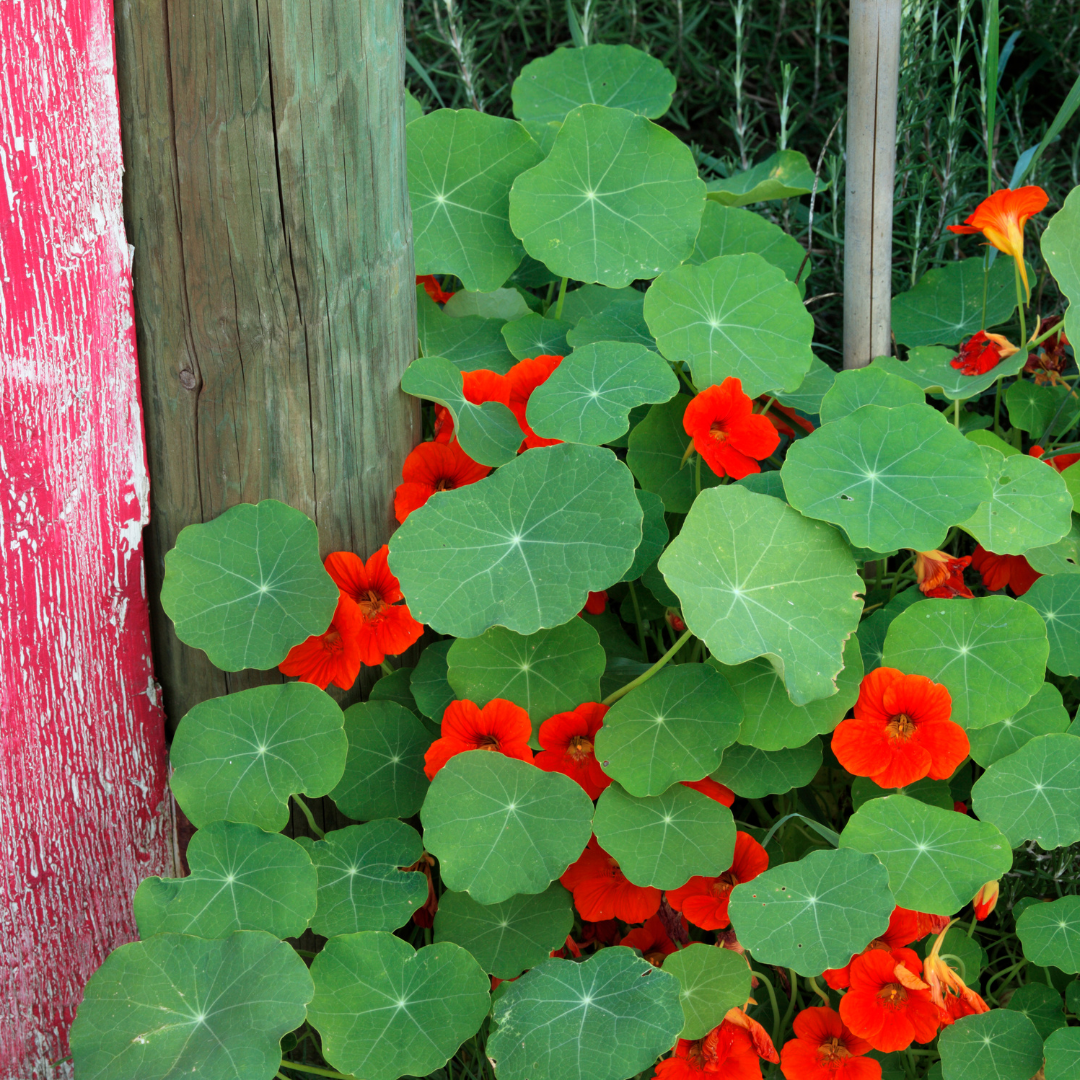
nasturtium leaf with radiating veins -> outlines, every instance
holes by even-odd
[[[708,185],[708,198],[725,206],[741,207],[757,202],[796,197],[811,192],[814,184],[814,172],[804,154],[790,150],[782,150],[771,155],[747,170],[739,172],[728,178],[713,180]],[[818,182],[818,192],[825,190],[828,182]]]
[[[490,1007],[489,979],[467,951],[448,941],[415,950],[407,942],[386,932],[362,932],[332,937],[310,965],[316,991],[307,1014],[321,1036],[323,1055],[334,1068],[370,1080],[396,1080],[400,1075],[424,1076],[442,1067],[464,1041],[477,1032]]]
[[[529,397],[526,419],[535,432],[542,437],[598,445],[614,440],[628,431],[630,410],[639,405],[665,402],[679,392],[679,381],[669,364],[655,352],[642,345],[611,341],[604,341],[576,348]]]
[[[726,666],[713,659],[709,661],[729,682],[742,704],[743,716],[738,742],[767,751],[773,751],[804,746],[816,735],[830,733],[855,703],[864,671],[858,641],[853,635],[844,646],[844,666],[837,678],[838,691],[835,695],[799,706],[792,703],[776,670],[766,658],[760,657],[737,666]]]
[[[645,322],[643,312],[644,293],[637,293],[638,299],[620,300],[595,315],[584,316],[567,334],[567,344],[576,348],[602,341],[618,341],[642,346],[656,352],[657,346]]]
[[[660,795],[643,798],[633,797],[614,782],[600,796],[593,821],[593,830],[601,847],[615,858],[628,880],[637,885],[666,889],[678,888],[695,875],[717,876],[731,867],[736,831],[731,811],[719,802],[678,782]]]
[[[485,1047],[499,1080],[622,1080],[646,1070],[675,1043],[684,1024],[678,978],[653,966],[626,947],[604,948],[582,963],[552,958],[524,974],[496,998],[493,1009],[494,1028]]]
[[[1035,571],[1045,574],[1080,574],[1080,515],[1074,512],[1070,531],[1062,540],[1046,547],[1032,549],[1025,553],[1025,557]]]
[[[1045,1065],[1044,1070],[1044,1080],[1074,1080],[1080,1073],[1080,1027],[1062,1027],[1052,1033],[1044,1044]]]
[[[1041,1038],[1045,1039],[1054,1031],[1067,1025],[1061,994],[1055,989],[1043,983],[1031,982],[1018,987],[1012,994],[1005,1006],[1009,1010],[1020,1012],[1033,1023]]]
[[[545,122],[535,121],[523,121],[523,125],[540,148],[542,153],[545,157],[550,153],[561,126],[561,121],[549,121]],[[526,255],[526,259],[536,262],[531,256]]]
[[[547,159],[518,177],[510,193],[510,222],[529,254],[563,276],[617,288],[675,267],[691,254],[703,211],[705,190],[689,148],[669,132],[650,121],[625,110],[585,104],[568,113]]]
[[[312,998],[314,985],[302,958],[286,943],[263,931],[242,931],[223,939],[206,939],[190,935],[162,934],[114,950],[90,979],[69,1036],[74,1067],[81,1080],[168,1080],[181,1076],[198,1076],[200,1080],[266,1080],[274,1075],[281,1062],[280,1038],[304,1023],[306,1005]]]
[[[1061,209],[1051,218],[1044,231],[1040,243],[1041,251],[1060,290],[1070,301],[1065,317],[1064,325],[1067,336],[1073,341],[1080,340],[1080,188],[1074,187],[1067,197]]]
[[[948,688],[952,701],[952,720],[971,730],[998,723],[1015,714],[1028,703],[1044,681],[1048,645],[1044,623],[1031,606],[1001,595],[972,599],[928,599],[917,602],[897,616],[888,628],[883,650],[883,664],[910,674],[924,675]]]
[[[847,370],[837,373],[832,386],[822,399],[820,407],[820,417],[822,424],[839,420],[862,407],[871,404],[892,408],[910,404],[919,404],[925,401],[924,391],[914,383],[876,366]]]
[[[666,546],[670,535],[664,514],[664,504],[660,496],[643,489],[636,489],[635,493],[643,510],[642,541],[635,554],[633,562],[623,578],[624,581],[634,581],[643,574],[650,565],[656,562]]]
[[[835,382],[836,372],[817,357],[814,356],[809,370],[797,389],[790,393],[781,392],[776,395],[777,399],[781,404],[801,411],[810,415],[818,414],[825,394],[829,391]]]
[[[418,832],[406,823],[393,819],[381,819],[328,832],[321,841],[300,838],[318,872],[318,906],[310,925],[314,932],[329,937],[366,930],[395,930],[407,923],[414,912],[425,903],[428,893],[427,877],[423,873],[403,869],[417,862],[424,851]]]
[[[218,820],[196,831],[186,851],[190,875],[175,879],[146,878],[136,891],[133,905],[141,939],[160,933],[183,933],[205,938],[223,938],[238,930],[263,930],[280,938],[300,936],[315,913],[316,872],[303,848],[295,841],[279,834],[266,832],[253,825]]]
[[[408,710],[418,719],[421,715],[417,707],[410,688],[412,668],[404,665],[377,679],[372,687],[368,700],[394,703]]]
[[[965,437],[981,446],[988,446],[999,451],[1003,456],[1008,457],[1020,455],[1022,451],[992,432],[983,429],[965,431]]]
[[[739,701],[722,675],[703,664],[682,664],[670,666],[618,701],[607,713],[595,740],[595,754],[605,773],[617,781],[633,796],[660,795],[678,781],[703,779],[719,765],[722,750],[737,739],[742,712]]]
[[[1006,835],[1014,848],[1029,840],[1034,840],[1046,851],[1080,841],[1080,738],[1071,734],[1055,733],[1033,737],[1014,753],[997,761],[987,769],[972,788],[972,806],[979,818],[995,825]]]
[[[643,304],[644,293],[631,286],[619,288],[609,288],[603,285],[588,283],[566,293],[560,318],[576,326],[582,319],[600,314],[616,304],[633,302],[639,306]]]
[[[845,640],[858,626],[864,585],[842,535],[827,525],[804,518],[784,502],[731,485],[701,492],[679,532],[658,563],[667,583],[681,600],[684,621],[722,664],[735,665],[758,656],[767,656],[781,672],[791,701],[800,705],[835,694]]]
[[[1018,380],[1009,387],[1004,396],[1011,426],[1029,433],[1033,441],[1043,441],[1045,431],[1048,437],[1062,435],[1075,426],[1080,410],[1080,404],[1065,385],[1042,385],[1026,380]]]
[[[562,773],[548,773],[526,762],[479,749],[456,755],[436,774],[421,812],[425,848],[439,859],[442,881],[450,890],[467,892],[479,903],[491,906],[519,893],[540,894],[580,856],[590,837],[593,805],[583,788]]]
[[[1048,669],[1059,676],[1080,675],[1080,576],[1071,573],[1045,575],[1038,579],[1024,595],[1023,602],[1034,608],[1044,620],[1049,642],[1049,654],[1046,662]]]
[[[800,290],[803,294],[810,267],[808,262],[803,266],[806,253],[801,244],[777,225],[755,212],[735,207],[724,206],[710,199],[706,204],[701,226],[692,255],[687,261],[696,265],[722,255],[758,254],[771,264],[780,268],[788,279],[794,282],[801,267]]]
[[[986,280],[983,258],[967,258],[927,271],[911,289],[894,297],[892,301],[892,328],[897,342],[910,347],[939,345],[955,346],[982,329],[996,326],[1010,318],[1016,305],[1014,264],[1007,259],[996,259]]]
[[[1016,932],[1020,939],[1024,956],[1030,963],[1043,967],[1053,966],[1068,973],[1080,973],[1080,896],[1067,895],[1048,903],[1034,903],[1025,908],[1016,921]]]
[[[562,444],[529,450],[479,483],[435,494],[424,506],[412,513],[391,539],[389,560],[414,617],[441,633],[470,639],[499,624],[523,635],[567,622],[584,607],[589,591],[602,591],[623,577],[642,538],[642,512],[629,470],[608,449],[577,444]]]
[[[580,105],[593,104],[626,110],[650,118],[661,117],[669,108],[676,83],[675,78],[660,61],[629,45],[594,44],[579,48],[560,48],[523,66],[511,89],[514,115],[523,121],[538,122],[562,122],[569,111]]]
[[[851,787],[852,804],[855,810],[873,798],[881,798],[896,794],[905,795],[927,804],[950,810],[955,809],[955,802],[949,783],[944,780],[919,779],[907,785],[893,789],[885,789],[880,787],[867,777],[855,777]]]
[[[889,356],[876,357],[871,364],[913,382],[928,392],[941,393],[951,401],[966,400],[979,396],[999,379],[1016,374],[1023,367],[1025,360],[1023,353],[1019,352],[1000,362],[989,371],[981,375],[966,375],[950,365],[957,355],[955,350],[932,346],[921,346],[909,350],[906,362]]]
[[[417,329],[422,355],[444,357],[462,372],[486,368],[503,375],[515,364],[515,356],[510,352],[502,335],[503,320],[473,316],[455,318],[448,315],[430,298],[422,286],[417,288]]]
[[[428,782],[423,770],[425,753],[433,740],[428,731],[412,712],[395,701],[371,700],[348,707],[344,716],[344,729],[349,745],[343,777],[329,794],[341,812],[354,820],[365,821],[380,818],[406,818],[418,813],[426,794]]]
[[[454,642],[453,638],[428,644],[424,649],[410,680],[412,694],[421,713],[438,724],[446,707],[456,696],[448,680],[448,653]]]
[[[534,311],[504,325],[501,332],[509,350],[517,359],[532,358],[543,355],[565,356],[570,350],[566,335],[572,328],[570,323],[552,318],[543,317]]]
[[[541,894],[513,896],[499,904],[482,906],[466,893],[446,891],[441,895],[434,923],[434,941],[451,941],[470,952],[485,971],[499,979],[515,979],[522,971],[545,961],[553,950],[562,947],[573,926],[574,916],[571,894],[556,881]]]
[[[435,356],[425,356],[413,361],[402,376],[401,387],[408,394],[437,403],[449,409],[454,421],[454,435],[466,454],[481,464],[496,467],[513,460],[521,444],[521,429],[514,415],[506,405],[495,401],[485,401],[476,406],[464,396],[463,373],[446,358]]]
[[[443,310],[446,316],[458,318],[478,317],[503,322],[516,320],[529,313],[530,309],[521,292],[513,288],[505,287],[487,291],[474,292],[463,290],[454,293],[446,302]]]
[[[208,523],[190,525],[180,531],[175,546],[165,556],[165,574],[160,600],[181,642],[205,652],[214,665],[226,671],[273,668],[284,659],[292,647],[327,629],[337,604],[338,590],[319,558],[318,528],[306,514],[273,499],[254,504],[240,503]]]
[[[1064,469],[1061,475],[1071,498],[1075,506],[1080,504],[1080,466],[1080,462],[1074,462],[1073,464]]]
[[[309,683],[298,682],[258,687],[204,701],[192,708],[180,722],[170,750],[172,792],[188,819],[198,827],[220,819],[253,823],[269,831],[280,831],[289,820],[288,798],[301,792],[313,797],[326,795],[342,777],[348,751],[341,709],[329,695]]]
[[[790,503],[802,513],[843,527],[853,545],[886,552],[901,546],[930,551],[944,542],[949,527],[969,517],[993,493],[980,448],[966,439],[942,415],[927,404],[911,404],[890,408],[868,404],[791,445],[781,472]]]
[[[719,768],[713,772],[712,777],[741,796],[747,798],[762,798],[771,794],[782,794],[810,783],[820,768],[822,760],[822,744],[820,738],[814,738],[803,746],[769,752],[737,743],[725,749]]]
[[[779,471],[772,471],[753,473],[734,482],[740,486],[757,494],[767,495],[780,500],[786,502],[786,494]]]
[[[424,109],[422,105],[407,88],[405,91],[405,111],[406,125],[412,121],[424,115]]]
[[[965,1016],[943,1030],[939,1040],[943,1080],[1031,1080],[1042,1066],[1042,1040],[1031,1021],[1021,1013],[1004,1009],[993,1009],[987,1013]]]
[[[887,929],[894,906],[887,869],[872,855],[843,848],[818,851],[768,870],[751,881],[737,886],[731,893],[729,914],[740,943],[761,963],[790,968],[803,975],[816,976],[828,968],[842,967]]]
[[[689,363],[695,383],[701,390],[728,377],[740,378],[743,391],[751,397],[774,391],[796,391],[810,369],[813,354],[810,347],[814,331],[814,320],[806,309],[795,286],[779,268],[753,254],[719,256],[700,265],[684,265],[662,274],[650,287],[645,296],[644,316],[661,352],[669,361]]]
[[[1033,698],[1012,717],[991,726],[968,732],[971,756],[976,763],[987,768],[999,760],[1014,753],[1036,736],[1066,732],[1070,723],[1070,717],[1064,706],[1060,690],[1051,683],[1043,683]]]
[[[1019,555],[1034,547],[1050,546],[1064,537],[1071,530],[1073,501],[1060,474],[1037,459],[1023,454],[1006,457],[992,447],[982,446],[981,450],[992,487],[992,497],[980,505],[972,516],[959,524],[986,549],[1000,555]]]
[[[999,879],[1012,866],[1012,850],[1006,837],[993,825],[901,795],[894,795],[868,801],[850,818],[841,835],[841,845],[877,856],[888,870],[890,888],[899,906],[932,914],[954,915],[986,881]]]
[[[751,994],[751,971],[745,960],[733,951],[698,943],[692,943],[665,958],[663,969],[678,978],[680,986],[680,1001],[684,1017],[684,1026],[678,1037],[684,1039],[700,1039],[721,1023],[730,1008],[743,1008]]]
[[[910,605],[926,598],[914,584],[899,592],[883,606],[879,608],[861,622],[857,633],[863,660],[864,671],[869,672],[883,664],[883,648],[888,629],[894,619]]]
[[[497,697],[511,701],[528,711],[537,730],[542,721],[557,713],[570,711],[583,702],[600,700],[599,682],[607,660],[595,629],[581,619],[573,618],[562,625],[523,636],[500,626],[493,627],[478,637],[470,639],[460,638],[453,644],[448,655],[448,679],[458,698],[470,700],[481,706]]]

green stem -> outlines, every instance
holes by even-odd
[[[335,1080],[357,1080],[356,1076],[318,1067],[289,1061],[282,1059],[281,1067],[299,1071],[306,1072],[325,1077],[335,1078]]]
[[[954,425],[958,430],[960,427],[960,420],[961,402],[959,398],[954,401]]]
[[[659,672],[689,639],[693,636],[692,632],[688,629],[677,639],[672,647],[662,655],[660,659],[645,672],[624,686],[615,691],[602,700],[602,704],[610,706],[634,689],[646,682]]]
[[[797,999],[797,974],[794,969],[789,968],[788,971],[790,982],[790,997],[780,1029],[781,1035],[786,1029],[795,1012]],[[775,1045],[778,1040],[774,1040]]]
[[[639,601],[636,594],[636,590],[633,582],[628,582],[629,593],[634,611],[636,623],[638,631],[639,644],[645,660],[647,660],[648,651],[646,645],[644,625],[641,612]]]
[[[556,305],[555,318],[557,320],[561,319],[568,280],[568,277],[563,277],[560,282],[558,298]]]
[[[312,832],[320,839],[324,839],[325,833],[316,823],[310,808],[300,795],[293,795],[292,798],[294,802],[303,813]]]
[[[815,977],[808,977],[808,983],[812,991],[821,998],[826,1007],[831,1007],[830,1000],[827,992],[820,987]]]
[[[1025,306],[1025,296],[1018,263],[1014,259],[1014,273],[1018,304],[1020,327],[1020,349],[1026,352],[1029,348],[1026,335]]]
[[[387,676],[393,674],[394,670],[395,670],[385,658],[380,665],[383,674]]]
[[[1002,430],[1000,424],[1000,410],[1003,385],[1003,379],[999,378],[997,382],[994,406],[994,432],[1000,436],[1002,435]]]

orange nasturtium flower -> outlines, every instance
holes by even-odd
[[[630,882],[622,872],[616,860],[600,847],[594,835],[582,854],[560,877],[561,884],[573,894],[575,906],[584,921],[597,922],[616,918],[628,923],[640,923],[655,915],[659,909],[662,892],[656,888],[638,886]]]
[[[905,674],[893,668],[879,667],[864,677],[854,709],[854,718],[843,720],[833,733],[832,748],[841,765],[853,775],[870,777],[880,788],[903,787],[927,776],[933,779],[948,779],[969,753],[969,741],[963,728],[951,720],[951,698],[947,689],[924,676]]]
[[[930,933],[939,933],[948,927],[950,920],[946,917],[926,914],[896,906],[891,914],[888,927],[882,935],[869,943],[863,952],[873,949],[888,951],[901,948],[921,939]],[[831,989],[840,990],[850,986],[850,963],[841,969],[827,969],[822,976]]]
[[[510,385],[508,378],[488,369],[478,369],[463,373],[463,395],[468,402],[475,405],[480,405],[491,400],[509,407]],[[435,405],[435,426],[434,437],[436,442],[446,443],[453,439],[454,429],[452,413],[444,406]]]
[[[882,1073],[880,1062],[864,1056],[873,1048],[867,1040],[856,1035],[846,1026],[838,1013],[828,1007],[810,1007],[802,1010],[795,1018],[793,1026],[795,1037],[784,1044],[781,1053],[781,1070],[786,1080],[880,1080]]]
[[[973,898],[972,902],[975,916],[978,921],[982,921],[989,917],[996,907],[999,898],[1000,886],[998,879],[987,882],[981,887]]]
[[[931,951],[923,962],[923,977],[929,987],[931,999],[939,1010],[939,1021],[942,1026],[947,1026],[964,1016],[988,1012],[989,1007],[979,994],[968,988],[964,981],[939,955],[948,925],[937,937]]]
[[[430,746],[425,755],[425,773],[430,781],[450,759],[460,753],[475,750],[486,750],[501,753],[509,757],[530,762],[534,756],[528,742],[532,732],[531,722],[526,711],[510,701],[497,698],[491,700],[481,710],[474,702],[467,700],[452,701],[446,708],[441,719],[441,737]]]
[[[934,549],[929,551],[916,553],[916,575],[919,589],[928,597],[945,598],[961,597],[972,598],[972,594],[964,582],[963,571],[971,562],[971,557],[954,558],[945,552]]]
[[[656,1080],[695,1080],[699,1077],[706,1077],[710,1080],[761,1080],[760,1059],[749,1032],[744,1028],[725,1019],[720,1025],[698,1040],[679,1040],[674,1049],[672,1056],[659,1062],[655,1070]]]
[[[699,792],[729,808],[734,804],[735,792],[708,776],[698,781],[681,781],[682,785],[693,789]]]
[[[606,590],[597,592],[589,591],[585,605],[579,614],[587,614],[598,615],[603,614],[607,607],[608,599],[608,594]]]
[[[594,801],[612,781],[602,770],[594,754],[594,740],[609,707],[599,703],[588,702],[577,706],[574,710],[554,715],[541,724],[537,737],[543,750],[534,758],[534,764],[545,771],[561,773],[576,781]]]
[[[403,483],[397,487],[395,494],[395,514],[399,522],[404,522],[410,513],[425,504],[430,497],[438,491],[451,490],[477,482],[491,473],[491,468],[477,463],[466,454],[456,440],[452,442],[424,442],[415,447],[403,464]]]
[[[768,856],[762,846],[746,832],[737,831],[732,867],[717,877],[694,876],[685,885],[667,892],[667,901],[673,909],[682,913],[694,925],[706,930],[723,929],[729,925],[728,905],[732,889],[737,885],[754,879],[768,868]]]
[[[332,682],[343,690],[351,689],[362,665],[360,642],[360,630],[361,616],[354,603],[343,594],[339,594],[338,604],[329,627],[323,634],[309,637],[306,641],[292,648],[286,658],[279,666],[280,672],[325,689]]]
[[[1029,299],[1030,295],[1024,261],[1024,244],[1023,229],[1027,220],[1044,209],[1048,201],[1047,193],[1039,186],[1025,186],[1014,190],[1002,189],[985,198],[962,225],[948,226],[950,231],[957,234],[972,234],[982,232],[992,246],[1015,259]]]
[[[742,391],[741,380],[729,376],[718,386],[711,386],[696,395],[687,406],[683,418],[684,430],[691,436],[693,448],[717,476],[730,476],[736,480],[760,471],[759,460],[766,458],[776,450],[780,440],[779,433],[767,417],[753,413],[753,401]]]
[[[655,967],[661,967],[666,956],[678,951],[679,947],[671,938],[659,914],[656,914],[648,919],[642,927],[632,929],[619,941],[619,945],[639,950],[647,961]],[[683,920],[684,939],[686,929],[685,920]]]
[[[422,285],[430,298],[437,303],[444,303],[450,299],[454,294],[443,290],[437,278],[433,275],[421,275],[416,277],[416,284]]]
[[[994,592],[1009,586],[1017,597],[1026,593],[1038,578],[1043,576],[1033,569],[1023,555],[1000,555],[988,551],[979,545],[972,554],[972,567],[979,572],[988,591]]]
[[[506,377],[510,387],[509,407],[517,419],[524,436],[524,448],[528,449],[538,447],[554,445],[562,441],[543,438],[535,434],[527,422],[526,413],[528,402],[532,392],[540,385],[546,381],[563,360],[561,356],[544,355],[533,358],[527,358],[520,361],[511,368]]]
[[[961,345],[959,354],[951,361],[951,366],[965,376],[979,376],[992,370],[1003,360],[1015,354],[1019,350],[1002,335],[981,331]]]

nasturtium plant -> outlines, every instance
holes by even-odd
[[[1068,573],[1044,575],[1024,594],[1024,601],[1036,610],[1043,618],[1048,635],[1049,653],[1046,663],[1049,670],[1060,676],[1080,675],[1080,576]]]
[[[686,1039],[700,1039],[720,1024],[730,1009],[742,1007],[751,995],[751,973],[748,966],[734,951],[714,948],[698,943],[691,943],[666,958],[663,969],[676,977],[680,985],[680,1001],[685,1021],[680,1037]]]
[[[981,1080],[990,1076],[997,1080],[1023,1080],[1038,1073],[1042,1063],[1042,1041],[1033,1023],[1021,1013],[1006,1009],[995,1009],[981,1015],[965,1016],[943,1033],[940,1043],[943,1080]]]
[[[920,346],[911,349],[905,361],[886,356],[875,358],[872,365],[916,383],[928,393],[939,393],[951,401],[964,401],[978,396],[1005,376],[1014,375],[1023,367],[1024,357],[1022,352],[1018,352],[983,374],[966,374],[951,363],[956,357],[954,350],[935,346]]]
[[[814,185],[814,173],[803,153],[791,150],[782,150],[769,156],[750,168],[726,178],[711,181],[708,186],[709,199],[724,206],[741,207],[762,201],[789,198],[805,194],[811,191]]]
[[[516,358],[508,347],[508,343],[502,332],[503,327],[512,324],[496,318],[487,318],[477,315],[461,315],[454,317],[433,301],[422,287],[417,288],[417,327],[421,356],[445,358],[461,371],[485,369],[504,375],[513,365]]]
[[[1080,306],[1080,259],[1077,254],[1077,242],[1080,237],[1080,189],[1074,188],[1068,195],[1062,208],[1049,222],[1041,239],[1040,247],[1047,264],[1062,291],[1070,301],[1064,317],[1066,332],[1071,332],[1074,337],[1080,338],[1077,328],[1078,310]]]
[[[771,794],[782,794],[810,783],[820,768],[822,761],[822,744],[819,738],[813,738],[802,746],[774,751],[767,751],[737,743],[725,749],[719,768],[712,773],[712,778],[746,798],[762,798]]]
[[[1043,683],[1032,699],[1013,716],[999,723],[968,732],[971,757],[980,766],[987,769],[997,761],[1014,753],[1036,736],[1065,732],[1070,726],[1070,716],[1063,703],[1061,692],[1052,683]]]
[[[544,355],[564,355],[568,352],[567,333],[572,330],[572,324],[552,317],[545,317],[533,311],[516,319],[503,324],[501,333],[507,347],[517,360]]]
[[[866,405],[875,405],[892,408],[910,404],[922,404],[925,399],[924,391],[915,384],[877,366],[848,370],[837,373],[832,385],[822,397],[818,411],[823,425],[838,420]]]
[[[655,340],[651,334],[645,321],[643,311],[644,294],[636,292],[633,298],[616,301],[597,313],[583,316],[572,329],[567,332],[566,341],[571,348],[577,348],[600,342],[619,342],[642,346],[653,351],[658,351]]]
[[[1041,966],[1052,966],[1069,973],[1080,973],[1080,898],[1069,894],[1046,904],[1033,904],[1025,908],[1016,921],[1016,931],[1022,945],[1025,958],[1031,963]]]
[[[752,211],[735,207],[724,206],[710,199],[706,204],[694,251],[687,262],[697,265],[722,255],[756,254],[783,271],[787,279],[794,282],[798,276],[800,290],[805,293],[805,280],[809,272],[809,263],[803,246],[777,225]]]

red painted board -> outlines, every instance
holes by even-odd
[[[167,797],[164,729],[151,667],[141,536],[149,508],[132,316],[130,262],[120,203],[122,166],[113,45],[112,0],[0,0],[0,927],[0,1075],[4,1080],[71,1076],[70,1065],[49,1065],[67,1053],[66,1034],[86,980],[110,949],[134,936],[129,898],[142,876],[172,872],[172,814]]]

